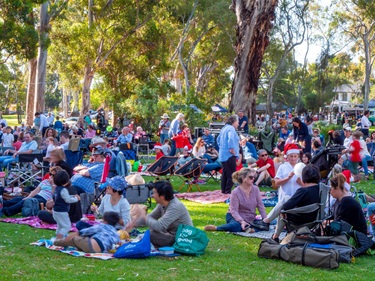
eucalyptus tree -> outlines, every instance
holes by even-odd
[[[265,51],[270,41],[269,34],[273,25],[272,23],[275,18],[275,8],[278,2],[277,0],[232,0],[231,10],[235,12],[237,20],[236,31],[236,42],[235,44],[236,56],[234,64],[234,78],[231,91],[231,95],[230,110],[235,111],[242,109],[246,112],[251,122],[255,123],[255,115],[256,97],[258,89],[261,65]]]
[[[274,111],[273,104],[273,97],[275,84],[277,81],[281,72],[285,65],[288,57],[298,45],[300,45],[305,41],[309,23],[307,14],[308,12],[309,0],[281,0],[276,10],[276,17],[274,27],[271,33],[271,41],[270,45],[278,43],[282,51],[276,61],[276,67],[274,68],[267,67],[267,63],[263,64],[262,70],[267,81],[267,112],[271,117]]]

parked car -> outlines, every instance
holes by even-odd
[[[71,126],[76,125],[78,121],[78,117],[68,117],[70,118],[66,118],[63,122],[67,123],[70,127]]]

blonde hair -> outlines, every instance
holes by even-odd
[[[242,168],[241,170],[237,171],[232,174],[232,178],[233,182],[237,183],[242,184],[242,183],[244,179],[249,173],[254,173],[255,175],[256,171],[254,169],[250,168]]]
[[[63,149],[59,148],[54,148],[51,152],[51,154],[55,154],[54,155],[58,160],[59,161],[65,160],[65,154]]]
[[[196,142],[193,148],[194,151],[197,152],[198,152],[200,145],[200,144],[202,140],[202,139],[203,138],[199,137]]]
[[[344,191],[346,190],[344,186],[344,185],[346,181],[346,177],[341,173],[336,175],[330,179],[331,185],[334,189],[341,189],[339,190]]]

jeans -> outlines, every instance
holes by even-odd
[[[12,216],[17,214],[21,212],[25,201],[23,199],[26,197],[18,196],[20,197],[16,197],[9,200],[4,200],[2,213],[3,212],[6,216]],[[46,204],[46,200],[43,197],[36,195],[34,198],[38,200],[40,204],[41,203]]]
[[[371,156],[370,155],[366,155],[366,157],[363,157],[362,160],[362,166],[364,170],[365,174],[365,176],[368,176],[369,175],[368,164],[367,162],[372,160]]]
[[[222,231],[235,232],[239,232],[243,231],[240,223],[233,218],[233,216],[229,213],[227,213],[226,216],[226,224],[222,225],[217,227],[217,231]]]
[[[79,231],[83,229],[89,228],[89,227],[93,226],[93,225],[86,222],[80,220],[80,221],[77,222],[76,225],[77,230]]]
[[[160,134],[160,141],[161,145],[163,145],[165,140],[168,139],[168,134]]]
[[[8,168],[8,166],[10,163],[17,162],[18,160],[18,158],[13,158],[15,157],[11,156],[5,155],[7,156],[0,156],[0,167],[1,171],[4,167]]]
[[[173,140],[171,140],[171,151],[169,156],[175,156],[176,152],[176,142]]]
[[[221,168],[221,164],[217,161],[216,162],[207,164],[203,167],[203,173],[206,173],[210,171],[216,170]]]

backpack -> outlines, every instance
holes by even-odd
[[[39,201],[35,198],[27,198],[24,202],[22,210],[22,215],[23,217],[36,216],[39,211]]]

